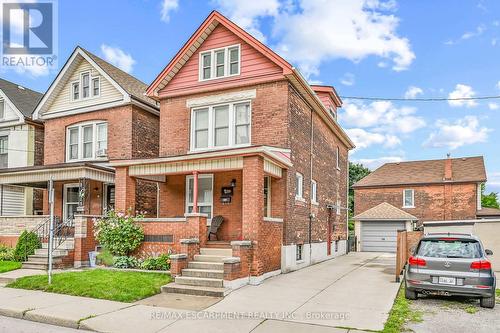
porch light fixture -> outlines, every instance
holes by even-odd
[[[230,185],[230,186],[234,188],[235,186],[236,188],[236,179],[232,179]]]

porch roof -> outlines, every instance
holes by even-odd
[[[115,173],[113,168],[100,165],[96,165],[91,163],[65,163],[63,164],[58,164],[37,166],[33,166],[0,170],[0,184],[4,186],[8,184],[43,188],[47,188],[47,182],[51,179],[55,181],[63,181],[84,178],[103,182],[114,183],[115,179]]]
[[[207,172],[209,171],[243,169],[243,156],[259,155],[264,157],[264,168],[265,172],[280,178],[282,174],[282,169],[288,169],[292,164],[290,160],[290,150],[286,149],[267,146],[252,146],[250,147],[239,148],[202,152],[168,157],[144,159],[111,161],[110,165],[114,167],[120,167],[125,166],[129,167],[129,175],[137,177],[184,173],[195,171]]]

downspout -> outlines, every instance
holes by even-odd
[[[312,264],[312,222],[314,217],[312,209],[312,204],[311,195],[313,175],[313,152],[314,144],[313,137],[314,133],[313,120],[313,110],[311,107],[310,118],[310,175],[309,190],[310,188],[309,195],[309,211],[310,209],[309,216],[309,256],[310,264]],[[317,193],[317,188],[316,191]]]

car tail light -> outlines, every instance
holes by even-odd
[[[490,286],[482,285],[475,285],[475,288],[482,289],[488,289],[492,288]]]
[[[482,261],[476,261],[471,263],[470,268],[473,269],[482,270],[486,270],[491,269],[491,264],[489,261],[485,260],[480,260]]]
[[[418,266],[416,267],[422,266],[422,267],[426,266],[426,261],[424,259],[412,256],[411,256],[408,261],[410,266]]]

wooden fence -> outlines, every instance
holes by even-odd
[[[396,282],[400,282],[400,275],[402,274],[409,257],[411,256],[415,249],[420,239],[423,235],[423,231],[398,231],[397,238],[396,266],[395,273],[395,278]]]

